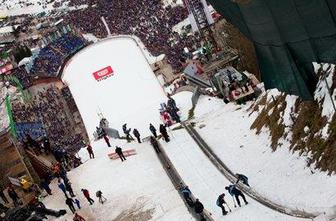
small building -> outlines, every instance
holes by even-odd
[[[0,27],[0,44],[10,43],[15,41],[15,34],[14,36],[15,31],[19,26],[20,25],[16,25],[14,26],[8,26]]]
[[[172,66],[169,64],[166,56],[160,56],[158,60],[155,63],[151,64],[151,67],[155,75],[158,79],[161,85],[164,85],[170,83],[175,80],[178,76],[174,75],[174,72]]]

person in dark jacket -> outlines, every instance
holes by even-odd
[[[157,137],[156,128],[151,124],[150,123],[149,129],[154,136],[156,139]]]
[[[191,197],[191,192],[188,186],[185,186],[184,188],[183,184],[180,185],[182,185],[180,189],[182,194],[183,194],[183,196],[189,206],[192,207],[194,206],[194,203]]]
[[[26,133],[25,136],[26,134],[26,139],[28,143],[30,146],[36,148],[39,152],[40,150],[40,144],[29,135],[31,134]]]
[[[82,189],[80,190],[84,193],[83,194],[90,204],[91,206],[94,202],[94,201],[90,196],[90,194],[88,190],[86,189]]]
[[[138,130],[134,128],[133,130],[133,134],[137,139],[138,143],[141,143],[140,134]]]
[[[203,204],[198,200],[200,199],[196,199],[196,200],[194,204],[194,209],[197,214],[199,214],[202,221],[205,220],[203,213],[204,209],[204,208]]]
[[[72,212],[73,213],[75,213],[76,210],[73,204],[74,202],[72,198],[67,198],[65,202],[68,206]]]
[[[0,195],[1,199],[5,202],[4,203],[8,204],[9,202],[7,198],[4,193],[4,190],[2,186],[0,186]]]
[[[128,129],[127,126],[126,122],[122,127],[123,131],[126,136],[127,142],[130,142],[132,138],[130,134],[131,128]]]
[[[12,199],[14,206],[18,206],[20,203],[19,204],[20,199],[18,195],[12,186],[10,186],[7,191],[10,198]]]
[[[65,185],[66,190],[69,192],[71,197],[74,197],[75,195],[72,188],[70,181],[69,180],[64,183]]]
[[[240,204],[239,196],[241,196],[245,203],[245,204],[249,204],[248,203],[243,193],[238,189],[237,189],[235,185],[231,185],[226,187],[225,188],[229,193],[231,196],[235,197],[236,200],[239,207],[241,207],[241,202]]]
[[[224,200],[225,195],[223,192],[222,195],[221,193],[217,199],[216,204],[216,205],[220,207],[222,209],[222,213],[223,215],[227,215],[228,212],[225,210],[224,204],[226,204],[225,199]]]
[[[159,144],[157,140],[152,135],[150,138],[150,142],[154,149],[155,149],[156,153],[160,153],[161,151],[159,147]]]
[[[169,136],[167,132],[166,127],[162,124],[160,124],[160,129],[159,127],[160,131],[160,132],[166,142],[167,142],[171,141],[169,140]]]
[[[236,184],[240,182],[238,181],[240,181],[247,186],[250,187],[249,183],[248,182],[248,177],[242,174],[237,174],[239,173],[236,174],[237,180]]]
[[[111,147],[108,136],[105,134],[103,137],[108,147]]]
[[[103,195],[101,190],[98,190],[96,193],[96,197],[98,198],[100,203],[102,204],[107,200]]]
[[[168,96],[167,106],[172,108],[175,112],[179,111],[179,109],[177,108],[175,100],[169,95]]]
[[[51,188],[50,190],[49,183],[50,185],[49,181],[45,180],[47,179],[43,179],[42,178],[41,183],[40,185],[42,189],[47,190],[45,191],[49,194],[47,195],[52,195]]]
[[[181,122],[180,117],[177,113],[176,110],[169,106],[167,108],[167,112],[168,112],[172,119],[173,120],[178,123]]]
[[[116,146],[115,152],[116,152],[121,160],[122,161],[126,160],[126,159],[121,148],[121,147]]]
[[[87,146],[87,150],[89,154],[90,159],[94,159],[94,155],[92,147],[89,143]]]

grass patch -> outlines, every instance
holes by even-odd
[[[174,131],[183,129],[185,128],[181,125],[178,126],[173,128],[172,130]]]
[[[192,119],[193,118],[195,113],[194,112],[196,106],[194,104],[193,107],[189,110],[188,115],[188,120]]]

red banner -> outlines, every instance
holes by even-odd
[[[2,67],[0,67],[0,74],[3,74],[13,69],[13,65],[12,64],[8,64]]]
[[[111,66],[107,66],[109,67],[106,67],[100,70],[93,73],[93,75],[95,79],[95,80],[100,81],[112,76],[113,74],[113,70]]]

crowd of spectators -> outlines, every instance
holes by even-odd
[[[43,122],[43,126],[50,141],[53,145],[54,148],[65,148],[70,150],[74,150],[80,147],[81,142],[83,138],[78,134],[74,134],[73,129],[71,126],[72,125],[66,112],[65,105],[62,97],[61,92],[58,88],[54,87],[50,87],[38,92],[31,102],[25,103],[18,101],[14,102],[12,105],[14,121],[17,123],[32,122]]]
[[[166,54],[169,62],[175,70],[181,69],[181,61],[183,61],[183,48],[186,47],[192,51],[200,47],[200,36],[196,34],[184,35],[172,31],[173,26],[187,18],[188,12],[186,8],[182,6],[169,7],[164,7],[160,0],[125,0],[115,1],[101,0],[96,2],[93,6],[79,10],[69,12],[65,17],[65,21],[72,24],[85,33],[92,33],[97,37],[102,38],[107,36],[107,32],[100,17],[104,17],[113,35],[125,34],[128,35],[134,35],[140,38],[150,52],[155,56],[162,54]],[[82,2],[72,0],[73,4]]]
[[[67,33],[55,40],[50,43],[45,47],[41,49],[38,56],[34,61],[33,67],[30,72],[34,75],[45,76],[56,76],[60,67],[64,61],[66,57],[67,57],[74,52],[85,45],[85,40],[71,33]]]

